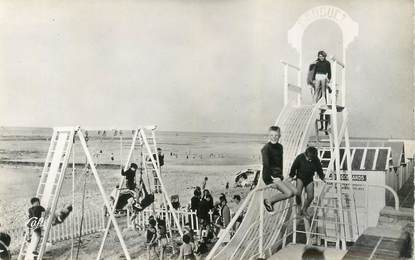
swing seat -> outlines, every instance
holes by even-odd
[[[133,206],[133,209],[135,213],[141,212],[142,211],[149,206],[154,202],[155,198],[153,194],[146,194],[146,195],[141,201],[141,203],[137,203],[140,205],[136,206],[134,202]]]
[[[142,205],[143,209],[149,206],[154,202],[155,198],[154,194],[147,194],[143,199],[141,202],[141,207]]]
[[[126,205],[128,204],[128,200],[131,198],[135,198],[135,195],[133,191],[129,190],[120,190],[119,196],[117,201],[115,205],[115,209],[118,210],[123,210]]]

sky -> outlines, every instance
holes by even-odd
[[[283,105],[283,69],[280,60],[298,63],[298,54],[287,42],[287,32],[302,13],[316,6],[328,4],[342,8],[359,24],[359,35],[347,50],[347,102],[350,112],[350,136],[413,138],[414,77],[413,24],[413,1],[378,0],[374,6],[371,0],[293,1],[213,0],[62,1],[0,1],[0,126],[57,126],[84,125],[93,126],[158,125],[160,130],[184,131],[262,133],[275,121]],[[301,67],[305,69],[320,48],[341,57],[341,31],[335,24],[327,21],[317,21],[308,28],[303,39],[305,60]],[[309,100],[308,89],[304,89],[305,100]]]

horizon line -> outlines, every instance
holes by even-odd
[[[196,131],[180,130],[157,130],[160,132],[177,132],[186,133],[217,134],[235,134],[256,135],[267,135],[266,133],[252,132],[239,132],[217,131],[200,131],[194,130]],[[414,138],[396,137],[373,137],[357,136],[355,137],[350,137],[350,139],[363,139],[376,140],[380,139],[387,140],[415,140]],[[29,128],[48,129],[53,129],[53,127],[45,126],[12,126],[0,125],[0,129],[3,128]]]

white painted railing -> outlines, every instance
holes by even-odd
[[[80,233],[81,213],[79,210],[75,214],[71,214],[63,223],[53,226],[50,232],[48,242],[53,243],[71,239],[79,237]],[[93,210],[87,209],[84,213],[84,218],[82,224],[82,231],[81,236],[86,235],[94,233],[103,231],[105,227],[103,211],[99,210]],[[9,248],[12,252],[17,252],[19,249],[23,241],[28,230],[27,226],[22,226],[16,228],[1,230],[0,231],[9,234],[11,237],[11,244]]]
[[[266,228],[261,232],[256,233],[254,237],[250,236],[247,243],[247,235],[259,225],[260,219],[251,224],[248,229],[244,230],[245,234],[240,239],[240,241],[236,247],[228,250],[232,250],[230,259],[243,259],[261,255],[268,257],[280,246],[284,246],[289,243],[297,243],[297,234],[305,234],[308,242],[312,241],[311,237],[322,237],[326,240],[340,240],[341,233],[332,235],[321,232],[315,230],[317,226],[310,226],[306,231],[298,230],[296,226],[298,221],[296,214],[295,204],[291,198],[290,201],[281,201],[274,205],[276,217],[280,216],[279,224],[270,228]],[[242,213],[247,208],[253,203],[261,203],[252,200],[255,193],[264,191],[270,187],[258,188],[250,192],[244,202],[234,216],[223,234],[218,240],[206,259],[215,259],[220,251],[227,233],[231,232],[233,226],[238,218]],[[363,187],[362,191],[366,193],[365,197],[367,201],[368,187],[372,187],[381,188],[390,191],[395,201],[395,208],[399,209],[399,199],[396,192],[390,187],[386,185],[372,185],[365,182],[351,181],[338,181],[327,180],[327,185],[352,185],[356,187]],[[352,235],[355,239],[365,228],[364,223],[357,223],[351,218],[348,224],[337,220],[331,220],[327,217],[325,224],[353,226],[357,224],[360,227],[351,230],[360,230],[358,234]],[[332,210],[332,208],[325,206],[319,206],[318,201],[314,201],[311,208],[319,207],[328,210]],[[252,253],[252,246],[258,247],[257,254],[248,256],[248,252]],[[267,242],[259,243],[266,235],[270,238]],[[321,185],[322,181],[318,181],[317,185],[320,186],[318,193],[322,193]],[[341,192],[342,199],[346,199],[347,192]],[[315,200],[319,198],[321,196],[316,196]]]
[[[127,210],[127,223],[128,227],[132,228],[136,228],[144,230],[148,222],[150,216],[159,217],[163,219],[167,220],[166,223],[169,229],[177,231],[178,230],[177,226],[174,221],[172,221],[173,217],[171,211],[167,211],[166,209],[155,209],[147,208],[140,212],[139,212],[133,222],[131,220],[131,214],[129,210]],[[195,230],[199,230],[199,223],[196,212],[185,209],[174,210],[179,220],[181,227],[183,227],[187,224],[191,229]],[[209,212],[210,218],[212,222],[213,219],[212,212]]]
[[[391,187],[397,192],[401,189],[410,177],[414,175],[414,162],[412,161],[408,161],[405,166],[403,165],[400,166],[396,168],[396,173],[394,168],[393,167],[388,171],[386,171],[385,176],[385,183],[389,186]],[[388,194],[386,199],[390,199],[390,195]]]
[[[282,60],[281,61],[282,65],[283,63],[284,69],[284,106],[288,105],[289,99],[289,94],[290,92],[294,92],[296,94],[297,104],[299,107],[301,104],[301,71],[300,67],[294,65],[289,63]],[[294,70],[297,74],[297,82],[298,83],[294,84],[288,82],[288,75],[289,71],[288,70],[289,68]]]
[[[339,210],[340,209],[320,204],[322,199],[331,192],[327,188],[337,189],[339,184],[343,186],[341,195],[342,199],[347,200],[347,195],[349,195],[347,189],[351,189],[355,192],[363,192],[364,198],[359,197],[359,201],[363,201],[360,206],[355,204],[355,208],[347,207],[349,208],[343,208],[342,214],[345,212],[352,211],[351,214],[356,214],[360,216],[364,216],[365,219],[358,218],[360,219],[347,218],[339,221],[332,221],[328,218],[310,222],[311,226],[307,232],[297,231],[299,233],[307,233],[308,237],[307,240],[307,244],[309,244],[311,235],[318,238],[323,238],[325,242],[325,246],[327,247],[327,240],[332,240],[334,239],[348,241],[354,241],[368,226],[369,221],[368,202],[369,204],[368,197],[369,188],[379,188],[390,192],[390,193],[394,199],[394,206],[397,211],[399,208],[399,197],[392,187],[385,185],[370,184],[364,181],[334,180],[327,180],[325,185],[321,180],[315,180],[316,184],[316,191],[318,190],[319,195],[315,197],[315,202],[309,207],[314,209],[313,220],[315,220],[318,210],[325,212],[327,213],[331,211]],[[331,235],[326,232],[327,225],[331,225],[340,229],[340,225],[344,227],[345,233]],[[340,235],[346,236],[342,239],[341,239]],[[323,232],[314,231],[317,230],[323,230]]]
[[[331,72],[332,70],[332,78],[331,83],[330,85],[332,89],[332,93],[330,94],[328,93],[328,89],[326,89],[326,92],[327,96],[331,96],[332,103],[333,107],[334,110],[335,107],[337,98],[336,97],[339,93],[340,92],[341,97],[341,101],[340,105],[344,107],[346,106],[346,88],[345,69],[345,65],[335,57],[333,55],[331,58],[332,62],[333,60]],[[341,76],[341,84],[339,84],[339,82],[337,78],[338,76],[338,72],[340,72]],[[340,89],[338,89],[338,86],[340,86]]]

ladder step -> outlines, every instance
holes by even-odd
[[[332,105],[331,105],[327,104],[329,105],[324,105],[319,108],[320,110],[328,112],[326,111],[330,111],[331,113],[332,109]],[[336,110],[337,112],[341,112],[343,111],[345,107],[344,106],[336,105]]]

